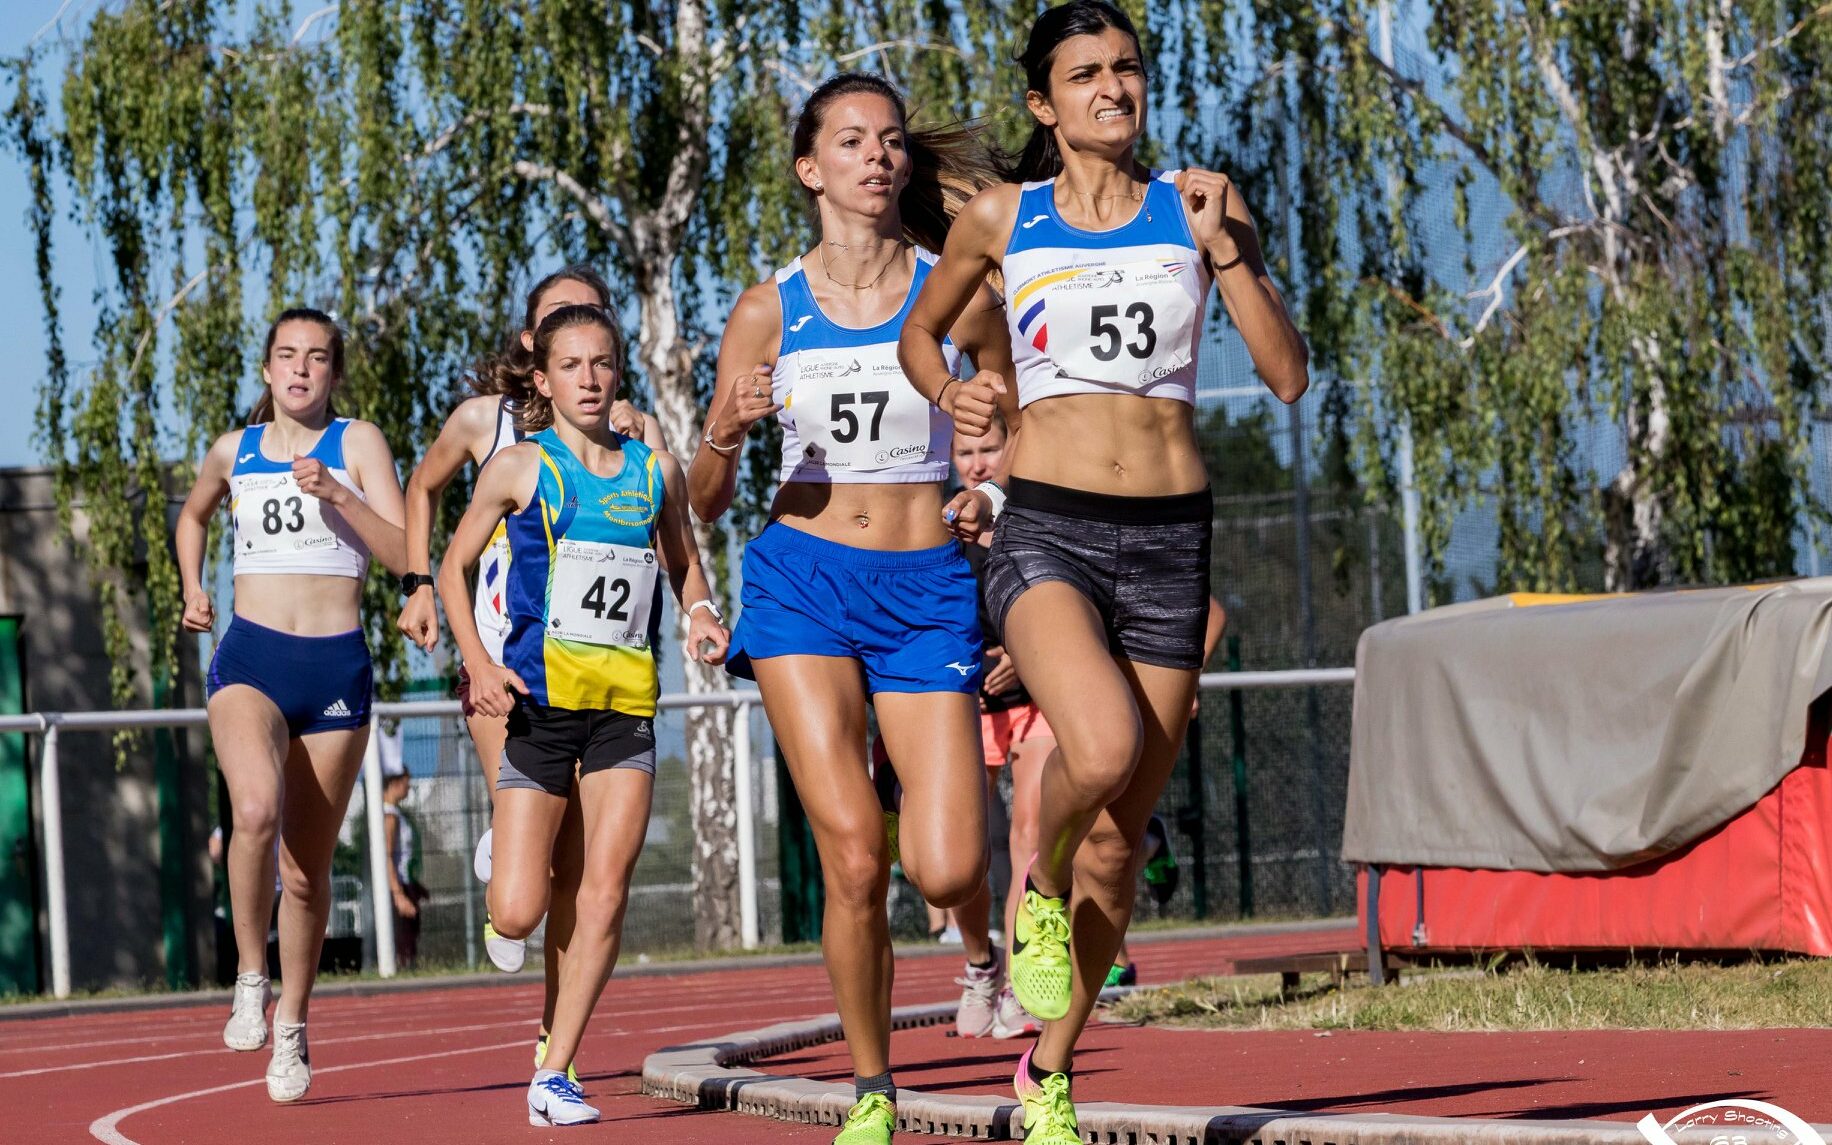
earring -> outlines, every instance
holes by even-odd
[[[824,184],[817,181],[813,186],[813,190],[819,191],[824,189]]]

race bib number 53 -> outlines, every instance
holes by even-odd
[[[549,603],[548,634],[558,639],[602,646],[647,647],[657,568],[653,549],[562,539],[555,547]]]
[[[1198,305],[1187,284],[1197,281],[1191,264],[1151,259],[1116,266],[1087,268],[1046,288],[1047,352],[1067,376],[1139,389],[1189,366]]]

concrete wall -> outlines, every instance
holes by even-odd
[[[60,742],[73,984],[77,989],[166,981],[160,884],[159,814],[153,736],[144,734],[118,768],[109,733],[65,732]],[[58,531],[52,477],[47,469],[0,470],[0,611],[23,615],[27,709],[44,712],[113,709],[99,607],[90,570]],[[208,981],[215,962],[211,870],[205,847],[212,825],[208,810],[212,770],[207,765],[207,734],[170,733],[178,758],[186,939],[193,973]],[[167,706],[201,706],[203,701],[195,640],[181,639],[180,678]],[[136,593],[129,623],[141,693],[130,707],[152,707],[146,672],[147,639],[144,598]],[[36,765],[40,744],[33,736],[33,811],[38,840],[44,839]],[[155,543],[170,544],[169,522],[176,508],[167,497],[167,527]],[[88,523],[79,508],[73,527],[80,538]]]

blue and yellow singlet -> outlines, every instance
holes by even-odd
[[[658,563],[654,543],[665,491],[656,457],[642,442],[620,437],[623,465],[613,478],[591,474],[551,427],[527,438],[541,450],[536,493],[525,508],[504,518],[510,552],[505,603],[510,625],[502,662],[528,685],[533,703],[573,710],[610,710],[636,716],[653,716],[659,687],[651,645],[651,614],[657,595]]]

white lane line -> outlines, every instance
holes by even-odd
[[[95,1120],[89,1127],[90,1134],[105,1145],[143,1145],[120,1132],[118,1127],[123,1120],[136,1114],[178,1102],[264,1084],[265,1077],[247,1081],[231,1083],[168,1096],[114,1111]],[[314,1077],[335,1072],[395,1065],[494,1051],[527,1047],[525,1039],[508,1043],[437,1052],[383,1060],[318,1068],[314,1070]],[[627,1036],[633,1034],[669,1034],[706,1029],[715,1023],[702,1021],[689,1024],[628,1030],[588,1031],[592,1036]],[[404,1035],[388,1034],[390,1038]]]
[[[90,1135],[107,1145],[142,1145],[119,1131],[118,1125],[128,1117],[160,1107],[196,1098],[265,1084],[263,1077],[247,1081],[231,1083],[172,1095],[117,1110],[96,1119],[89,1127]],[[492,1052],[520,1047],[524,1043],[518,1040],[514,1042],[327,1067],[315,1070],[314,1076],[342,1071],[404,1064],[485,1052]]]

